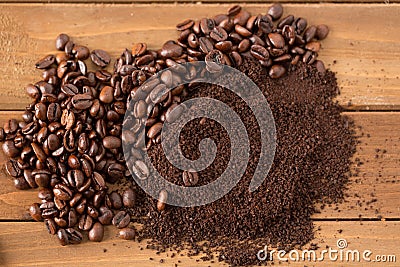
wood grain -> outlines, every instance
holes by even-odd
[[[357,218],[361,216],[365,218],[376,218],[380,215],[386,218],[400,218],[400,173],[399,169],[400,159],[400,126],[399,113],[375,112],[347,112],[346,115],[350,116],[361,129],[358,129],[358,135],[364,135],[359,138],[360,142],[358,146],[358,150],[354,158],[358,158],[363,164],[358,167],[359,175],[351,178],[351,182],[347,191],[348,195],[344,203],[324,208],[319,214],[315,214],[313,218]],[[4,165],[6,160],[4,155],[1,150],[0,157],[0,219],[26,220],[30,218],[27,212],[27,207],[34,202],[38,202],[37,195],[37,189],[22,191],[16,190],[13,185],[12,180],[5,172]],[[0,125],[4,125],[3,124],[7,118],[20,116],[21,112],[3,112],[0,112]],[[386,153],[381,152],[386,149]],[[375,151],[379,148],[379,152]]]
[[[0,56],[4,64],[0,64],[0,85],[0,110],[23,109],[30,100],[24,95],[24,85],[40,80],[40,72],[33,68],[35,62],[46,54],[54,52],[54,39],[61,31],[71,35],[77,43],[87,45],[91,48],[101,48],[111,52],[114,57],[118,56],[125,47],[130,47],[135,42],[147,42],[150,48],[159,48],[166,40],[176,38],[177,34],[173,27],[184,18],[200,18],[225,12],[230,4],[179,4],[152,5],[135,4],[0,4]],[[306,5],[288,4],[284,6],[286,14],[290,13],[307,18],[310,25],[324,23],[330,26],[331,33],[328,39],[323,41],[320,57],[337,75],[342,92],[338,100],[345,108],[367,110],[400,110],[400,81],[399,77],[400,61],[400,4],[310,4]],[[249,4],[245,7],[252,12],[265,12],[267,4]]]
[[[9,3],[89,3],[104,4],[110,3],[129,4],[133,3],[140,4],[163,3],[177,3],[181,4],[190,3],[233,3],[265,3],[265,1],[259,0],[244,0],[240,1],[234,0],[223,0],[225,1],[211,0],[200,1],[190,0],[155,0],[157,1],[151,0],[92,0],[88,1],[82,0],[6,0],[2,2]],[[288,3],[376,3],[385,4],[398,3],[399,0],[380,1],[374,0],[286,0],[282,1],[276,0],[269,0],[268,4],[273,2]]]
[[[55,237],[48,234],[42,223],[26,222],[15,223],[0,222],[0,265],[5,266],[71,266],[75,265],[84,266],[138,266],[142,267],[159,266],[210,266],[210,262],[199,260],[201,256],[187,257],[187,252],[183,251],[183,256],[179,255],[173,258],[168,257],[169,252],[158,255],[152,250],[140,249],[146,247],[145,240],[141,243],[119,240],[116,236],[117,230],[114,226],[106,227],[104,240],[100,243],[88,242],[73,246],[61,247]],[[319,255],[328,246],[332,249],[337,249],[337,239],[346,239],[348,246],[344,251],[357,250],[362,254],[365,249],[373,252],[369,259],[374,259],[378,255],[397,255],[397,262],[400,254],[400,222],[316,222],[315,226],[320,229],[316,234],[316,239],[312,242],[318,244],[319,248],[315,255]],[[289,266],[337,266],[342,263],[348,266],[361,266],[372,263],[364,262],[350,262],[330,261],[327,254],[324,262],[290,262]],[[380,263],[374,262],[373,266],[399,266],[394,263]],[[228,266],[217,262],[213,266]],[[287,266],[287,263],[282,263],[277,266]],[[160,264],[160,259],[164,259],[164,263]]]

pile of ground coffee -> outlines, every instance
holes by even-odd
[[[185,208],[169,206],[162,212],[157,211],[154,200],[148,199],[154,204],[149,206],[150,218],[146,221],[142,236],[155,239],[163,248],[173,245],[188,245],[195,248],[194,253],[202,251],[208,253],[215,250],[219,252],[220,259],[234,265],[258,264],[256,253],[267,244],[285,249],[305,244],[313,239],[313,225],[310,217],[314,212],[314,202],[338,202],[343,196],[343,191],[347,181],[351,157],[354,153],[356,143],[352,130],[352,123],[349,118],[341,115],[341,108],[332,100],[339,92],[334,73],[329,71],[324,74],[318,72],[316,68],[303,64],[291,67],[287,76],[281,79],[271,79],[264,68],[252,59],[246,59],[239,69],[252,79],[262,91],[269,103],[275,119],[277,132],[277,148],[273,165],[264,182],[255,192],[250,193],[248,187],[257,164],[260,151],[260,134],[255,117],[243,100],[230,91],[215,85],[200,85],[188,95],[187,99],[198,97],[210,97],[224,102],[238,113],[248,132],[251,150],[249,163],[245,173],[236,187],[228,194],[213,203],[198,207]],[[211,138],[217,144],[218,152],[213,164],[206,169],[198,173],[200,183],[205,184],[219,177],[224,170],[230,157],[230,142],[227,135],[216,121],[205,119],[198,119],[188,123],[181,133],[180,144],[184,155],[193,160],[200,156],[198,146],[202,139]],[[156,145],[150,148],[149,153],[159,172],[169,181],[182,185],[182,171],[173,167],[164,155],[161,145]],[[207,245],[197,246],[196,243],[205,240]]]

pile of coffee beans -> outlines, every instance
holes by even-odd
[[[235,265],[258,264],[253,248],[267,244],[288,248],[306,243],[314,237],[310,216],[314,213],[313,202],[336,201],[342,199],[355,143],[349,119],[341,116],[339,107],[332,100],[338,92],[334,73],[325,70],[324,64],[317,59],[320,43],[330,32],[326,25],[308,26],[307,20],[289,15],[284,17],[281,4],[273,4],[264,14],[252,15],[239,6],[232,7],[224,14],[198,20],[188,19],[177,25],[179,38],[164,43],[160,50],[150,50],[145,43],[135,43],[131,49],[126,49],[114,63],[113,73],[105,70],[113,61],[108,53],[99,49],[93,50],[74,43],[67,34],[59,34],[55,44],[60,53],[46,56],[36,63],[36,68],[44,71],[40,82],[26,86],[27,93],[33,100],[22,116],[22,122],[11,118],[0,130],[3,151],[10,159],[5,166],[8,174],[13,177],[16,189],[38,188],[39,203],[35,203],[28,209],[33,219],[44,222],[50,234],[56,235],[62,245],[81,243],[85,233],[91,241],[102,241],[104,234],[104,225],[116,225],[121,239],[134,240],[138,234],[131,222],[139,222],[145,225],[138,238],[150,238],[162,248],[190,245],[193,255],[203,251],[209,255],[217,248],[220,259]],[[244,177],[230,193],[214,203],[195,208],[179,208],[166,205],[169,192],[160,190],[158,201],[151,198],[133,181],[130,171],[138,179],[149,179],[152,175],[142,155],[147,152],[158,171],[168,180],[178,185],[193,186],[207,184],[220,175],[229,159],[230,143],[224,129],[214,121],[203,118],[194,120],[187,125],[181,136],[183,154],[192,159],[199,157],[198,144],[205,137],[214,139],[218,148],[216,160],[209,168],[198,173],[190,170],[182,171],[172,166],[165,157],[161,145],[161,129],[165,121],[173,122],[185,111],[175,107],[192,97],[213,97],[231,106],[239,115],[248,130],[251,142],[250,161]],[[223,64],[238,68],[255,82],[263,92],[269,103],[277,124],[278,146],[274,164],[263,185],[253,193],[248,192],[248,186],[260,152],[260,133],[253,115],[240,98],[220,87],[196,83],[176,86],[182,79],[193,80],[218,73]],[[180,63],[205,61],[206,68],[180,69]],[[122,144],[130,144],[130,157],[124,157]],[[124,117],[128,110],[133,112],[122,128]],[[196,243],[205,240],[206,244],[200,248]],[[153,79],[158,72],[171,67]]]

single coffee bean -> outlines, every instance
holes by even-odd
[[[117,137],[113,136],[105,136],[103,140],[103,146],[108,149],[115,149],[121,147],[121,139]]]
[[[37,69],[46,69],[48,68],[55,63],[55,59],[54,55],[48,55],[38,61],[35,65]]]
[[[164,210],[166,206],[166,202],[168,197],[168,194],[166,190],[161,190],[159,194],[159,195],[157,203],[157,208],[159,211],[163,211]]]
[[[91,51],[90,57],[93,63],[98,66],[103,68],[107,66],[110,63],[111,59],[109,55],[106,51],[98,49]]]
[[[306,49],[311,51],[313,52],[317,52],[319,51],[321,46],[320,44],[321,43],[317,41],[314,41],[307,43],[305,47]]]
[[[235,26],[235,31],[240,35],[244,37],[249,37],[253,34],[251,32],[244,27],[238,24],[236,25]]]
[[[296,31],[299,35],[300,34],[307,28],[307,20],[303,18],[299,18],[295,21],[294,25],[296,29]]]
[[[251,15],[250,14],[250,13],[244,10],[242,10],[237,14],[235,15],[233,20],[234,24],[237,24],[241,26],[245,26],[247,22]]]
[[[57,228],[58,228],[54,220],[52,219],[46,219],[44,220],[45,224],[45,225],[48,231],[51,235],[55,235],[57,232]]]
[[[323,74],[327,73],[326,72],[326,69],[323,62],[319,60],[316,60],[313,65],[315,66],[318,71],[319,72]]]
[[[89,49],[85,46],[77,45],[75,45],[73,49],[72,53],[75,54],[75,58],[79,60],[85,60],[89,58],[90,53]]]
[[[277,20],[282,16],[283,12],[283,8],[281,4],[280,3],[276,3],[269,7],[267,14],[271,16],[273,20]]]
[[[147,50],[147,45],[144,43],[135,43],[132,48],[132,56],[136,57],[138,56],[142,56]]]
[[[78,94],[74,96],[73,96],[71,100],[72,105],[78,110],[85,110],[89,108],[90,108],[93,103],[93,97],[88,94]]]
[[[64,51],[66,55],[70,58],[72,58],[74,56],[73,53],[73,49],[75,45],[71,40],[69,41],[65,44],[65,46]]]
[[[33,151],[40,162],[45,162],[45,161],[47,157],[47,156],[39,144],[33,143],[31,143],[31,148],[32,146]]]
[[[322,40],[326,38],[329,33],[329,29],[328,26],[327,26],[323,24],[319,25],[318,24],[316,31],[315,37],[319,40]]]
[[[228,10],[228,15],[230,16],[234,16],[238,14],[241,10],[241,6],[237,5],[235,5],[231,7]]]
[[[252,45],[250,50],[250,54],[255,58],[259,60],[261,60],[265,61],[269,59],[269,53],[267,49],[259,45]]]
[[[111,203],[112,208],[117,210],[121,209],[122,205],[123,205],[121,195],[115,191],[110,194],[109,195],[109,199]]]
[[[20,169],[16,160],[10,159],[6,164],[6,170],[9,175],[15,178],[18,177],[22,176],[23,173],[21,169]]]
[[[39,203],[33,203],[29,208],[29,212],[31,217],[36,221],[42,221],[43,219],[41,215],[41,211],[39,207],[40,206]]]
[[[282,77],[286,72],[286,68],[280,65],[274,65],[270,68],[269,75],[270,77],[274,79]]]
[[[91,241],[98,242],[102,241],[102,240],[104,236],[104,227],[100,222],[96,222],[93,226],[91,230],[89,231],[88,236],[89,240]]]
[[[56,39],[56,49],[59,50],[63,51],[65,48],[66,43],[70,40],[69,36],[65,34],[61,33],[63,34],[58,35]]]
[[[304,36],[304,41],[307,43],[311,41],[315,36],[316,35],[317,27],[312,25],[313,26],[308,27],[304,33],[303,38]]]
[[[161,122],[159,122],[155,124],[148,130],[147,134],[148,138],[152,139],[153,138],[160,133],[163,125]]]
[[[208,53],[213,50],[213,44],[211,40],[209,38],[205,37],[200,37],[199,39],[200,49],[202,52],[207,54]]]
[[[273,46],[280,49],[284,47],[285,45],[285,41],[282,35],[277,33],[269,33],[268,36],[269,40]]]
[[[123,205],[127,208],[133,208],[135,204],[136,200],[136,195],[133,189],[129,188],[127,189],[126,189],[122,195],[122,199]]]
[[[69,200],[72,198],[73,194],[73,193],[69,188],[69,187],[63,184],[57,184],[54,188],[53,190],[54,196],[62,200]]]
[[[184,31],[191,28],[194,24],[194,21],[190,19],[188,19],[176,25],[176,29],[179,31]]]
[[[108,104],[112,102],[114,98],[113,99],[114,92],[114,88],[110,86],[105,86],[101,91],[99,97],[100,101]]]
[[[294,20],[294,16],[292,15],[288,15],[288,16],[282,19],[281,20],[278,24],[278,26],[277,24],[278,29],[282,29],[285,25],[290,25],[292,24]]]
[[[167,41],[162,47],[160,54],[162,57],[169,58],[174,58],[179,57],[182,55],[183,51],[182,47],[174,43],[175,42]]]
[[[140,179],[142,180],[147,179],[150,173],[148,168],[146,164],[142,161],[138,160],[134,162],[134,163],[131,167],[131,169],[136,176]]]
[[[202,32],[206,35],[209,35],[212,30],[213,30],[215,26],[215,22],[212,19],[204,18],[200,20],[200,28]]]
[[[182,174],[182,178],[184,185],[188,187],[191,186],[195,186],[198,182],[199,178],[198,177],[198,173],[192,170],[188,170],[190,171],[184,171]]]
[[[108,209],[104,209],[100,208],[101,215],[98,217],[98,221],[104,225],[110,225],[112,221],[113,217],[113,215],[112,211]]]
[[[210,32],[210,37],[216,41],[218,42],[225,41],[228,37],[228,35],[224,28],[217,26]]]
[[[35,86],[31,84],[28,84],[26,87],[26,91],[27,95],[34,99],[39,99],[40,95],[40,93],[39,89]]]
[[[113,163],[112,165],[111,163],[107,169],[108,179],[107,181],[111,183],[114,183],[123,178],[124,176],[125,167],[122,165],[118,163]]]
[[[130,215],[125,211],[120,211],[113,217],[112,222],[112,224],[118,228],[120,229],[124,228],[128,226],[130,222]]]
[[[119,232],[119,237],[122,239],[127,240],[131,240],[135,239],[136,233],[135,229],[130,227],[128,227],[121,229]]]

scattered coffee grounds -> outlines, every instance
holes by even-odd
[[[316,58],[321,46],[320,41],[327,37],[329,30],[326,25],[308,26],[306,19],[288,15],[284,17],[281,4],[273,4],[265,14],[252,15],[239,6],[231,7],[227,13],[195,21],[188,19],[177,25],[178,39],[165,42],[160,50],[150,50],[145,43],[135,43],[131,49],[126,49],[114,63],[114,73],[104,69],[113,62],[108,52],[98,49],[93,50],[77,44],[66,34],[60,34],[54,43],[60,53],[45,56],[34,65],[43,72],[41,81],[26,86],[26,91],[33,101],[26,109],[20,122],[11,118],[0,130],[3,151],[10,159],[6,164],[7,173],[14,178],[15,188],[23,190],[37,187],[40,201],[31,205],[29,211],[33,219],[44,222],[49,233],[57,236],[61,245],[79,244],[87,234],[89,241],[100,242],[104,236],[104,225],[112,224],[119,229],[119,238],[128,240],[149,238],[153,241],[147,247],[164,251],[168,248],[180,249],[189,246],[191,256],[204,252],[203,260],[214,260],[213,253],[218,252],[218,260],[234,265],[258,264],[257,251],[267,245],[288,249],[305,244],[314,238],[311,218],[315,203],[341,202],[349,173],[350,160],[356,148],[352,122],[341,114],[341,108],[333,101],[339,92],[334,74],[325,70],[324,64]],[[217,121],[201,118],[192,121],[181,131],[180,142],[184,156],[193,160],[200,157],[198,146],[203,138],[211,138],[217,145],[216,159],[209,167],[199,172],[178,170],[168,162],[161,147],[161,129],[165,121],[171,122],[184,111],[172,112],[180,103],[195,97],[209,97],[222,101],[236,112],[247,129],[250,143],[250,159],[243,177],[232,191],[213,203],[197,207],[181,208],[166,205],[169,191],[161,189],[157,201],[150,197],[136,184],[130,172],[137,178],[149,181],[153,175],[140,154],[147,151],[158,171],[170,182],[189,187],[208,184],[219,177],[229,163],[231,143],[225,130]],[[239,97],[224,88],[200,83],[178,86],[170,92],[165,91],[168,86],[175,84],[178,72],[186,71],[182,77],[202,78],[208,75],[220,79],[217,74],[222,68],[222,63],[237,68],[253,80],[262,91],[270,106],[276,122],[277,148],[273,165],[264,182],[256,191],[249,193],[248,188],[259,159],[261,135],[253,113]],[[179,63],[205,61],[206,69],[181,70]],[[157,78],[141,87],[153,74],[170,67]],[[131,155],[125,158],[122,148],[123,144],[129,144]],[[133,227],[132,222],[141,222],[145,226],[139,231]],[[132,116],[124,122],[127,110],[132,111]],[[141,136],[146,138],[146,143],[139,142]],[[234,75],[225,78],[238,80]],[[88,59],[94,64],[85,64]]]
[[[152,238],[164,246],[189,244],[196,247],[196,242],[207,240],[207,246],[201,248],[208,254],[212,248],[220,253],[220,258],[233,265],[258,264],[256,253],[266,245],[288,249],[305,244],[313,239],[313,225],[310,217],[314,212],[313,203],[318,202],[337,202],[343,198],[343,191],[348,178],[350,160],[355,151],[356,142],[352,130],[352,123],[347,117],[340,115],[341,109],[332,99],[338,94],[336,79],[332,71],[322,75],[316,68],[303,64],[291,67],[287,76],[278,80],[269,78],[265,68],[252,59],[246,59],[239,69],[252,79],[263,92],[269,103],[275,119],[278,139],[278,144],[273,165],[264,183],[253,193],[249,192],[248,187],[257,163],[260,144],[259,132],[254,115],[241,99],[230,91],[214,85],[203,85],[198,87],[185,98],[210,97],[224,102],[237,112],[248,131],[251,150],[251,158],[245,174],[235,188],[228,194],[213,203],[204,206],[187,208],[167,207],[161,214],[153,204],[149,220],[144,223],[143,237]],[[213,120],[196,119],[189,124],[181,131],[181,144],[183,152],[187,157],[193,159],[199,157],[198,144],[203,138],[211,138],[217,143],[218,151],[216,159],[210,167],[198,173],[199,181],[209,182],[220,176],[230,158],[230,143],[228,137]],[[182,171],[173,167],[165,157],[161,145],[155,145],[149,149],[149,153],[159,172],[169,181],[182,185]]]

